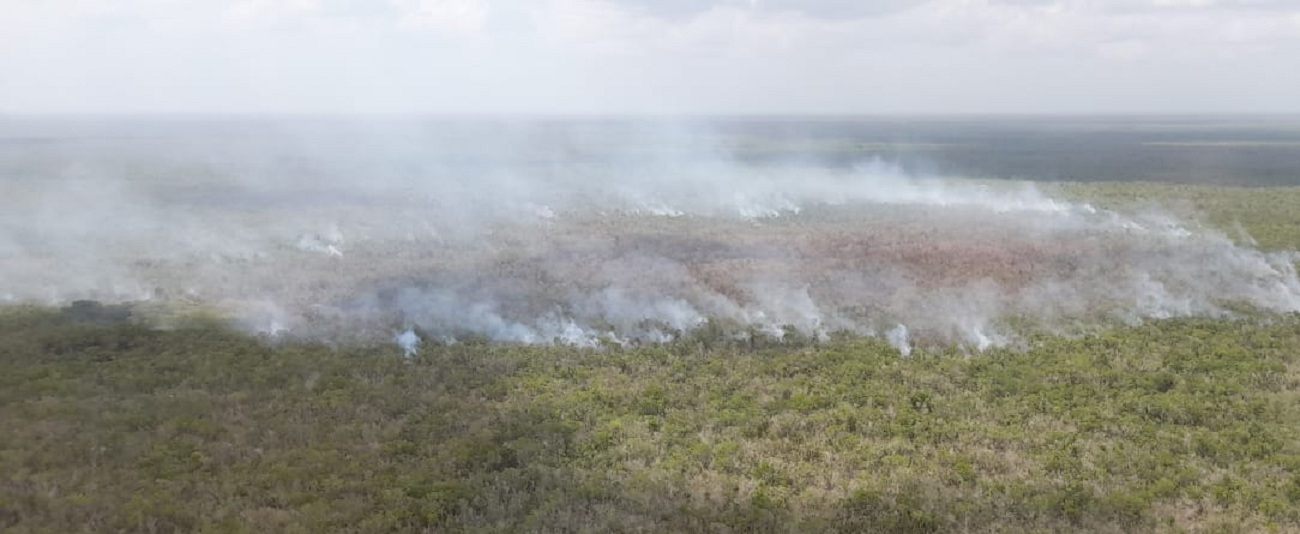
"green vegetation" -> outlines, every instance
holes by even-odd
[[[956,350],[921,350],[905,360],[881,341],[863,338],[757,347],[701,334],[671,345],[631,350],[458,345],[429,347],[409,362],[392,346],[338,348],[306,343],[269,343],[200,320],[165,330],[146,328],[113,309],[84,305],[64,310],[11,309],[0,320],[0,527],[8,532],[135,531],[147,532],[632,531],[1246,531],[1294,529],[1300,515],[1300,317],[1161,321],[1080,339],[1042,338],[1027,350],[996,350],[969,357]]]
[[[708,327],[671,344],[631,349],[503,346],[477,342],[426,346],[411,360],[390,344],[337,346],[248,336],[207,318],[170,319],[159,329],[127,307],[77,303],[62,309],[8,307],[0,317],[0,532],[1017,532],[1026,531],[1299,532],[1300,518],[1300,315],[1166,320],[1113,328],[1087,337],[1032,336],[1024,347],[971,354],[956,348],[920,348],[905,359],[881,340],[843,337],[827,341],[737,342]],[[1178,201],[1227,229],[1238,222],[1267,248],[1300,249],[1300,189],[1245,190],[1116,184],[1058,186],[1074,196],[1103,204]]]
[[[1172,212],[1189,219],[1201,221],[1235,239],[1244,239],[1246,235],[1255,240],[1261,248],[1271,250],[1300,250],[1300,187],[1270,187],[1250,188],[1198,185],[1183,185],[1132,182],[1128,183],[1086,184],[1043,184],[1043,188],[1053,194],[1059,194],[1108,207],[1138,208],[1149,207]]]

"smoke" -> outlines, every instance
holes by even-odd
[[[905,357],[910,356],[912,350],[908,330],[906,326],[900,324],[886,333],[885,338],[892,346],[899,350],[900,354]]]
[[[590,345],[666,342],[711,324],[733,337],[823,336],[838,330],[883,337],[907,356],[918,345],[956,343],[979,350],[1016,341],[1014,323],[1061,331],[1112,321],[1229,313],[1242,306],[1277,312],[1300,311],[1300,287],[1292,255],[1260,251],[1213,230],[1156,211],[1118,212],[1048,197],[1029,184],[906,174],[882,161],[859,161],[849,167],[812,161],[748,162],[734,151],[746,140],[718,134],[699,124],[615,121],[228,121],[12,124],[0,130],[0,251],[0,300],[57,303],[80,299],[154,302],[169,310],[216,309],[265,334],[393,340],[411,357],[424,342],[482,338],[500,342]]]
[[[413,329],[408,329],[395,336],[394,340],[403,351],[405,357],[410,358],[418,355],[418,350],[421,340]]]

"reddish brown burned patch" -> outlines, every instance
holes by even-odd
[[[291,310],[311,309],[317,302],[397,314],[433,303],[444,307],[483,304],[509,320],[527,324],[540,318],[586,314],[598,323],[604,313],[634,314],[638,305],[654,311],[654,303],[678,303],[708,316],[763,315],[792,321],[810,315],[882,329],[905,323],[918,340],[930,333],[946,340],[958,337],[953,330],[977,328],[965,322],[1041,309],[1060,314],[1091,313],[1128,301],[1128,261],[1164,264],[1197,259],[1180,245],[1113,227],[1047,214],[861,207],[840,211],[755,220],[700,217],[609,215],[553,219],[539,223],[503,225],[473,242],[430,240],[361,242],[338,257],[290,253],[295,268],[249,278],[263,287],[249,287],[244,294],[273,294],[275,302]],[[1078,304],[1053,307],[1051,300],[1060,289]],[[1173,246],[1185,253],[1167,257]],[[330,279],[328,286],[305,281]]]
[[[553,267],[563,263],[580,270],[618,258],[634,270],[639,257],[670,261],[685,267],[701,284],[728,298],[740,298],[745,280],[795,280],[815,286],[838,273],[899,276],[919,289],[966,286],[977,283],[991,283],[1011,292],[1045,279],[1068,277],[1082,264],[1095,263],[1107,255],[1101,239],[1076,232],[1054,232],[1035,228],[1024,221],[989,216],[935,217],[924,211],[893,213],[888,221],[878,216],[853,218],[835,217],[768,222],[632,217],[607,219],[551,229],[547,237],[553,248],[537,241],[537,253],[547,256]]]
[[[733,302],[740,303],[745,303],[749,300],[745,289],[736,275],[737,272],[754,272],[753,261],[734,262],[707,264],[694,264],[687,267],[693,278],[714,293],[722,296]]]
[[[421,276],[433,284],[465,291],[478,287],[490,289],[505,308],[529,307],[525,300],[550,311],[573,296],[588,295],[613,287],[640,295],[714,296],[744,307],[753,304],[756,293],[774,287],[807,292],[819,303],[838,309],[907,307],[915,305],[924,293],[952,288],[991,287],[1006,297],[1043,281],[1071,278],[1081,267],[1105,261],[1110,236],[1036,228],[1022,220],[981,214],[942,218],[923,211],[894,213],[887,219],[870,212],[868,217],[825,217],[754,221],[680,217],[617,216],[561,221],[537,227],[509,229],[510,243],[494,243],[459,254],[456,260],[421,263]]]
[[[917,233],[890,233],[809,235],[800,245],[800,256],[824,265],[828,269],[858,271],[884,268],[901,273],[920,288],[961,286],[983,281],[990,281],[1007,290],[1018,290],[1038,280],[1065,275],[1083,256],[1095,253],[1095,245],[1071,239],[1045,240],[1031,240],[1009,237],[998,239],[975,235],[942,235],[921,232]]]

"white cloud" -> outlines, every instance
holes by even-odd
[[[488,0],[394,0],[394,4],[400,11],[400,25],[407,28],[429,29],[450,34],[465,36],[476,36],[483,30],[488,20],[490,9]]]
[[[0,111],[333,111],[386,111],[799,112],[1232,110],[1299,110],[1300,73],[1300,2],[1273,0],[903,0],[876,2],[765,0],[672,1],[626,0],[100,0],[0,1]]]
[[[231,3],[226,12],[228,19],[236,24],[260,24],[271,23],[309,16],[319,12],[322,3],[318,0],[238,0]]]

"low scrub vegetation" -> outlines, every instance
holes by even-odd
[[[1162,183],[1130,182],[1125,183],[1085,184],[1042,184],[1042,188],[1051,193],[1061,193],[1073,198],[1111,208],[1134,209],[1146,208],[1166,212],[1171,211],[1192,220],[1203,222],[1240,241],[1254,243],[1266,250],[1300,250],[1300,220],[1295,216],[1300,205],[1300,187],[1256,187],[1250,188],[1203,185],[1183,185]]]
[[[0,514],[4,532],[905,532],[1128,531],[1207,532],[1296,531],[1300,513],[1300,316],[1163,320],[1084,337],[1038,337],[1021,348],[967,354],[958,349],[920,348],[906,358],[880,340],[865,338],[744,343],[702,333],[655,347],[590,349],[485,344],[428,345],[408,360],[392,345],[335,346],[252,337],[199,318],[154,329],[122,308],[83,303],[58,310],[13,307],[0,314]]]

